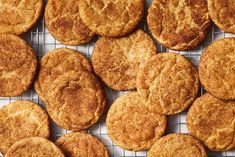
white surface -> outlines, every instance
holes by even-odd
[[[63,45],[58,42],[51,36],[47,30],[44,25],[43,20],[41,20],[35,28],[30,32],[22,36],[29,42],[29,44],[33,47],[37,54],[38,58],[40,58],[46,53],[56,48],[65,47],[71,48],[79,51],[86,55],[89,59],[92,53],[93,47],[97,38],[96,38],[89,44],[82,46],[72,47]],[[109,149],[110,157],[144,157],[148,156],[146,152],[132,152],[124,150],[112,143],[107,134],[106,125],[105,127],[105,122],[106,112],[99,122],[99,123],[87,130],[90,133],[96,136],[101,139]],[[203,50],[216,39],[233,36],[235,37],[235,35],[229,34],[230,33],[225,33],[217,28],[213,26],[210,31],[206,40],[202,44],[202,45],[197,48],[190,51],[177,52],[184,55],[187,57],[197,66],[201,55]],[[186,125],[186,111],[177,115],[168,117],[168,128],[167,133],[173,132],[177,132],[186,133],[188,132]],[[0,107],[7,104],[12,101],[21,99],[28,100],[32,100],[38,103],[44,107],[44,106],[39,99],[33,88],[31,88],[28,92],[24,94],[20,97],[6,98],[0,98]],[[108,99],[109,107],[115,99],[119,96],[123,94],[123,92],[116,92],[110,89],[106,88],[106,92]],[[225,152],[212,152],[208,151],[208,155],[212,157],[223,157],[228,156],[230,157],[235,156],[235,150]],[[52,129],[53,133],[52,140],[54,140],[58,137],[68,132],[60,128],[54,123]],[[172,50],[166,49],[158,44],[158,50],[162,52],[170,52]],[[140,27],[148,32],[146,25],[142,23]],[[201,88],[201,94],[203,91]],[[151,0],[148,1],[151,2]]]

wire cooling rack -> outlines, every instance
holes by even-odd
[[[97,38],[93,39],[89,44],[81,46],[67,46],[60,43],[53,38],[48,31],[44,23],[43,17],[42,17],[37,26],[27,33],[22,36],[31,46],[35,51],[39,60],[45,53],[46,53],[54,49],[63,47],[67,48],[71,48],[81,52],[89,58],[91,57],[92,51]],[[87,132],[99,138],[107,147],[109,151],[110,157],[146,157],[148,152],[133,152],[124,150],[113,143],[111,141],[107,134],[106,126],[105,122],[107,110],[99,122],[99,123],[87,130]],[[202,44],[202,45],[190,51],[183,51],[177,52],[187,57],[197,66],[201,55],[204,49],[215,40],[220,38],[231,37],[235,37],[235,35],[225,33],[214,26],[212,26],[206,40]],[[168,128],[167,133],[177,132],[178,133],[188,133],[186,125],[186,116],[187,110],[181,113],[173,116],[168,116]],[[13,101],[18,100],[31,100],[39,104],[44,108],[44,104],[41,102],[33,88],[30,89],[20,97],[16,97],[6,98],[0,97],[0,107],[5,105]],[[123,94],[125,92],[117,92],[110,89],[104,87],[107,95],[109,107],[115,99]],[[62,129],[52,122],[52,135],[51,139],[54,140],[63,135],[64,134],[68,133],[68,131]],[[235,157],[235,150],[224,152],[214,152],[208,151],[208,157]],[[146,19],[143,19],[139,27],[143,29],[150,34],[146,25]],[[175,52],[165,48],[156,43],[158,46],[158,50],[161,52]],[[145,13],[147,13],[147,10],[152,1],[153,0],[146,0],[146,9]],[[201,94],[204,92],[202,87],[200,93]],[[1,154],[0,152],[0,157],[4,157]]]

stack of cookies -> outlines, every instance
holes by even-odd
[[[181,0],[153,0],[147,14],[147,24],[153,37],[137,27],[144,15],[144,8],[145,0],[48,0],[45,9],[45,23],[52,36],[62,44],[74,46],[82,45],[90,42],[96,34],[100,36],[96,42],[90,62],[82,53],[68,48],[59,48],[45,54],[38,62],[34,51],[19,35],[28,31],[37,22],[43,11],[43,0],[8,0],[0,2],[0,66],[0,97],[7,97],[21,96],[33,83],[36,93],[45,105],[45,110],[35,103],[27,100],[18,100],[0,108],[0,152],[7,157],[62,157],[66,156],[77,157],[89,156],[94,157],[106,157],[111,156],[106,147],[100,140],[84,131],[97,123],[107,107],[106,95],[103,89],[102,84],[116,91],[130,91],[114,101],[107,113],[106,124],[109,137],[117,145],[127,150],[136,151],[149,150],[148,157],[207,157],[206,148],[215,151],[224,151],[235,148],[235,114],[235,37],[217,40],[205,49],[200,60],[199,71],[189,59],[177,53],[159,53],[152,37],[160,44],[167,48],[177,51],[187,51],[199,46],[206,38],[212,22],[226,32],[235,33],[235,2],[228,0],[199,0],[195,1]],[[167,116],[175,115],[188,109],[187,120],[188,134],[175,133],[164,136],[167,129]],[[49,141],[51,134],[49,117],[62,128],[72,132],[61,137],[54,142]],[[200,82],[207,93],[198,98]]]

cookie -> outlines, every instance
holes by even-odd
[[[9,34],[0,34],[0,89],[0,96],[3,97],[9,97],[18,96],[24,93],[29,87],[33,81],[34,78],[36,73],[37,65],[37,60],[35,54],[33,50],[24,40],[19,37],[15,35]]]
[[[235,108],[235,101],[226,101],[220,100],[207,93],[200,97],[196,99],[189,111],[187,115],[187,126],[190,133],[191,134],[199,139],[210,149],[216,151],[223,151],[228,150],[235,147],[235,139],[234,135],[235,129],[235,114],[234,116]]]
[[[45,11],[45,23],[50,33],[59,41],[64,44],[69,45],[79,45],[87,43],[93,38],[94,34],[82,21],[79,14],[79,1],[77,0],[49,0],[47,3]]]
[[[65,157],[61,150],[53,143],[50,141],[41,137],[29,137],[31,138],[26,138],[21,140],[17,142],[13,145],[11,147],[8,151],[5,157]]]
[[[19,100],[14,102],[13,102],[1,108],[0,109],[0,152],[4,154],[5,154],[10,147],[12,145],[19,140],[23,138],[35,136],[41,136],[39,137],[49,138],[50,134],[49,119],[47,113],[36,104],[34,102],[23,100]]]
[[[78,70],[86,70],[92,72],[92,67],[91,65],[85,56],[78,52],[74,50],[66,48],[60,48],[52,51],[48,53],[44,56],[43,57],[40,62],[40,67],[38,76],[35,82],[35,89],[41,100],[45,103],[46,101],[47,94],[50,87],[56,78],[57,78],[61,75],[62,75],[66,72],[73,70],[77,71]]]
[[[115,100],[110,109],[107,116],[106,122],[108,134],[112,141],[119,146],[125,149],[133,151],[147,150],[152,146],[154,142],[160,138],[164,133],[166,128],[167,122],[165,115],[160,115],[150,111],[145,107],[145,101],[141,98],[137,92],[132,92],[134,93],[129,93],[122,96]]]
[[[235,1],[231,0],[208,0],[208,8],[210,16],[213,21],[218,27],[226,32],[234,33],[235,35]]]
[[[88,72],[80,70],[82,71],[70,71],[59,77],[55,80],[49,90],[48,95],[48,103],[46,103],[46,107],[48,112],[50,116],[55,122],[57,124],[63,128],[67,130],[78,131],[85,129],[91,126],[97,122],[102,114],[104,110],[106,103],[106,98],[103,90],[99,82],[94,75]]]
[[[58,139],[57,138],[56,145],[64,152],[66,156],[73,157],[84,157],[82,156],[91,157],[109,157],[107,149],[103,143],[95,137],[86,133],[81,132],[77,132],[75,133],[71,133],[64,135]]]
[[[80,16],[82,20],[89,29],[98,34],[102,36],[114,37],[118,37],[123,36],[132,31],[137,25],[142,18],[144,13],[144,0],[94,0],[79,0],[79,8]]]
[[[147,21],[149,29],[156,40],[161,44],[166,47],[170,49],[177,50],[188,50],[199,46],[202,41],[206,38],[209,28],[211,24],[211,20],[208,12],[206,0],[195,0],[191,1],[185,0],[154,0],[148,11]]]
[[[201,83],[206,90],[208,92],[212,95],[220,99],[231,100],[235,100],[235,38],[224,38],[226,39],[221,39],[216,41],[206,48],[206,49],[201,57],[199,65],[199,76]]]
[[[196,69],[193,64],[188,59],[181,55],[174,53],[162,53],[158,54],[150,59],[142,65],[137,75],[137,89],[141,96],[147,101],[147,105],[150,110],[160,114],[165,114],[170,115],[178,113],[182,111],[191,105],[197,95],[199,87],[199,83],[198,74]]]
[[[33,26],[34,26],[39,19],[43,9],[43,0],[29,0],[25,1],[19,0],[2,0],[0,4],[0,33],[6,33],[21,34],[26,32]]]
[[[191,136],[187,134],[170,134],[161,138],[157,141],[155,143],[151,148],[148,154],[148,157],[177,157],[175,156],[184,157],[207,157],[207,155],[204,147],[200,141],[192,136]]]
[[[157,50],[155,45],[151,38],[142,30],[139,30],[134,33],[128,36],[120,38],[115,38],[101,37],[97,42],[94,49],[92,57],[92,62],[94,69],[95,73],[104,81],[106,85],[113,89],[118,90],[130,90],[136,88],[136,76],[139,69],[140,64],[144,62],[156,54]]]

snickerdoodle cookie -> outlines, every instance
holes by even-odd
[[[160,114],[165,114],[169,115],[178,113],[190,106],[197,95],[199,87],[199,82],[198,75],[197,71],[192,62],[183,56],[175,53],[162,53],[158,54],[150,59],[142,65],[137,75],[137,89],[141,96],[147,101],[147,105],[150,110]]]
[[[221,39],[216,41],[206,48],[206,49],[201,57],[199,67],[199,77],[202,84],[207,91],[208,92],[214,96],[220,99],[231,100],[235,100],[235,38],[224,38],[226,39]]]
[[[13,145],[11,147],[8,151],[5,157],[65,157],[65,155],[63,153],[55,144],[48,140],[41,137],[29,137],[31,138],[26,138],[21,140],[17,142]]]
[[[235,35],[235,1],[233,0],[208,0],[208,8],[210,16],[215,24],[221,29],[225,31],[226,32],[234,33]]]
[[[47,98],[46,107],[48,112],[50,116],[55,122],[57,124],[63,128],[68,130],[77,131],[88,128],[89,127],[98,121],[104,110],[106,103],[106,98],[103,90],[98,80],[92,73],[85,71],[79,70],[81,71],[73,71],[67,72],[63,75],[59,76],[53,83],[49,90]]]
[[[88,60],[85,56],[78,52],[74,50],[66,48],[60,48],[52,51],[48,53],[41,59],[40,64],[39,73],[35,83],[35,89],[40,98],[40,100],[41,98],[45,104],[46,101],[47,93],[50,87],[56,78],[62,75],[66,72],[73,70],[77,71],[78,70],[86,70],[91,72],[92,71],[92,67]]]
[[[24,40],[19,37],[15,35],[9,34],[0,34],[0,89],[0,96],[5,97],[9,97],[18,96],[20,95],[27,90],[33,81],[34,77],[36,73],[37,64],[37,60],[35,54],[33,50]]]
[[[117,99],[112,105],[108,113],[106,122],[108,134],[112,141],[116,144],[125,149],[135,151],[145,150],[150,148],[156,140],[157,140],[164,134],[166,127],[167,123],[165,115],[160,115],[154,112],[149,111],[145,106],[145,101],[141,98],[137,92],[132,92],[134,93],[129,93],[122,96]]]
[[[148,157],[207,157],[207,155],[205,149],[203,145],[199,140],[192,136],[185,134],[170,134],[161,138],[157,141],[154,144],[151,148],[148,154]]]
[[[48,0],[45,11],[45,22],[48,29],[51,34],[59,41],[64,44],[71,45],[79,45],[84,44],[90,41],[94,35],[94,33],[87,27],[85,25],[82,21],[79,14],[79,1],[77,0]]]
[[[41,137],[48,138],[50,134],[49,121],[49,119],[47,113],[35,103],[30,101],[19,100],[9,104],[5,106],[0,109],[0,152],[4,154],[5,154],[10,147],[12,145],[19,140],[23,138],[35,136],[39,136]]]
[[[98,34],[102,36],[116,37],[125,35],[133,30],[139,22],[143,16],[144,12],[144,0],[79,0],[79,8],[80,16],[83,21],[86,25],[88,27],[93,31]]]
[[[208,12],[206,0],[195,0],[191,1],[185,0],[154,0],[149,10],[147,19],[149,28],[153,35],[157,40],[160,43],[166,47],[175,50],[188,50],[197,47],[206,37],[209,28],[211,24],[211,20]]]
[[[57,138],[56,145],[64,152],[66,156],[73,157],[109,157],[107,149],[103,143],[95,137],[89,134],[81,132],[77,132],[75,133],[71,133],[64,135],[58,139]]]
[[[92,57],[92,62],[94,69],[95,73],[104,81],[106,85],[113,89],[118,90],[130,90],[136,88],[136,76],[139,69],[140,64],[144,62],[156,54],[157,50],[155,45],[151,38],[142,30],[139,30],[128,36],[120,38],[113,38],[101,37],[97,42],[94,49]]]
[[[0,33],[6,33],[21,34],[28,31],[38,20],[40,17],[41,13],[43,9],[43,0],[1,0],[0,3]]]
[[[208,93],[196,99],[189,111],[187,115],[187,126],[189,130],[190,134],[191,134],[199,139],[210,149],[216,151],[223,151],[228,150],[235,147],[235,139],[234,135],[235,129],[235,114],[234,116],[235,108],[235,102],[231,101],[219,100]]]

